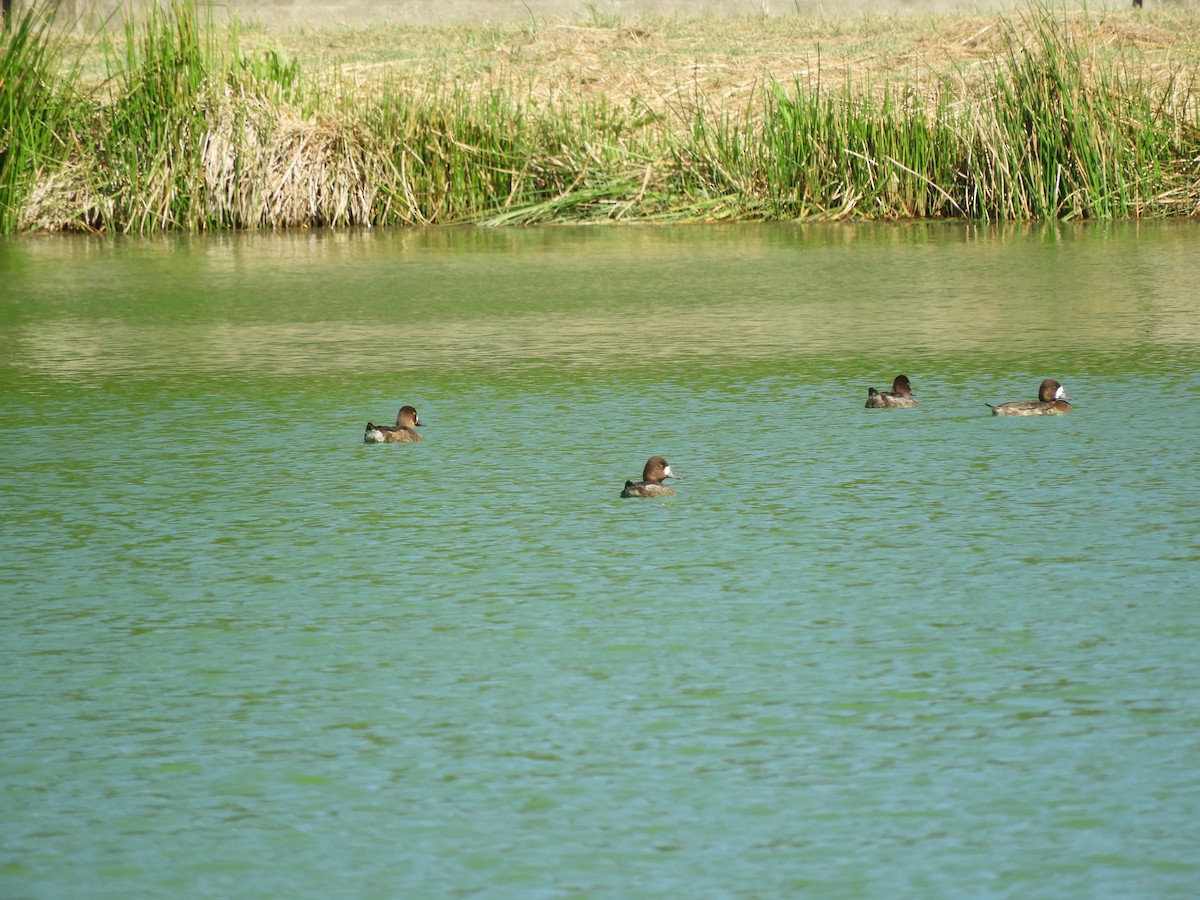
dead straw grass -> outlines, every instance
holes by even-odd
[[[398,83],[416,94],[440,93],[447,85],[481,95],[502,87],[542,103],[604,99],[614,106],[630,105],[665,115],[695,97],[703,97],[710,112],[739,112],[749,107],[764,84],[801,80],[839,92],[848,82],[856,92],[876,96],[904,84],[928,96],[950,87],[964,103],[989,81],[993,60],[1006,44],[1005,29],[1011,23],[1026,42],[1034,41],[1036,25],[1027,20],[987,16],[901,16],[814,20],[775,18],[704,20],[652,20],[610,26],[554,21],[475,29],[378,27],[356,32],[259,33],[251,36],[266,46],[280,46],[332,88],[369,93],[385,83]],[[1166,84],[1174,73],[1200,70],[1200,10],[1154,12],[1068,13],[1065,18],[1071,34],[1099,54],[1138,58],[1144,80]]]
[[[258,98],[236,95],[228,89],[221,103],[210,108],[209,126],[201,151],[208,218],[235,228],[288,228],[306,226],[343,226],[371,222],[377,202],[377,185],[385,179],[377,156],[367,151],[372,143],[359,125],[328,120],[294,118]]]

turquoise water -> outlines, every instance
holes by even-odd
[[[0,895],[18,897],[1192,897],[1200,872],[1200,499],[1195,484],[1200,311],[1194,264],[1200,225],[992,228],[939,225],[315,233],[136,240],[28,238],[0,240],[0,644],[5,662],[0,715]],[[1042,377],[1058,377],[1078,403],[1065,418],[995,419],[983,403],[1032,398]],[[616,495],[655,452],[686,477],[669,500],[621,501]],[[392,420],[406,402],[426,421],[423,444],[364,446],[363,423]],[[867,386],[885,388],[899,371],[912,378],[920,410],[864,411]]]

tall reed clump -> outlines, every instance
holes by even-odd
[[[534,107],[498,90],[480,98],[457,92],[421,99],[395,92],[364,114],[368,131],[377,136],[390,168],[378,220],[428,224],[483,221],[491,225],[621,218],[636,203],[641,213],[657,198],[647,196],[644,183],[644,156],[631,151],[629,144],[636,141],[636,126],[606,104]]]
[[[790,92],[778,83],[765,93],[762,111],[733,116],[696,115],[692,128],[675,147],[680,191],[719,215],[757,218],[963,216],[986,220],[1045,218],[1113,218],[1198,212],[1200,208],[1200,124],[1195,107],[1196,84],[1169,85],[1156,96],[1138,77],[1112,60],[1101,62],[1061,19],[1041,8],[1028,16],[1029,38],[1023,37],[1015,23],[1006,23],[1006,41],[992,71],[993,87],[972,98],[950,98],[944,90],[928,101],[908,86],[886,85],[880,101],[847,77],[840,91],[821,91],[821,85],[798,81]]]
[[[960,191],[965,214],[987,219],[1064,218],[1117,218],[1169,213],[1170,196],[1180,176],[1187,178],[1186,160],[1198,158],[1197,121],[1171,83],[1158,98],[1141,81],[1109,60],[1101,59],[1058,18],[1044,10],[1027,18],[1032,37],[1026,42],[1010,23],[996,72],[994,102],[978,109],[966,125],[973,138],[961,163]],[[1181,92],[1184,98],[1193,93],[1194,84]]]
[[[688,138],[678,150],[681,193],[698,196],[700,202],[729,216],[763,218],[885,218],[960,215],[956,200],[941,185],[952,178],[952,161],[957,142],[953,130],[946,127],[940,111],[929,112],[911,94],[898,101],[889,87],[879,101],[855,93],[847,79],[839,93],[826,93],[797,80],[793,94],[776,82],[766,96],[765,107],[757,120],[748,113],[741,118],[698,116]]]
[[[92,209],[90,227],[111,231],[140,232],[237,228],[364,225],[372,222],[382,162],[371,154],[372,139],[353,121],[311,114],[315,102],[305,94],[299,67],[274,50],[247,57],[239,54],[237,23],[222,35],[228,42],[220,45],[209,7],[201,14],[193,0],[172,0],[167,6],[150,6],[142,21],[127,15],[122,43],[111,39],[105,44],[113,97],[97,106],[91,151],[98,162],[98,192],[107,202]]]
[[[145,18],[139,21],[128,11],[122,41],[106,40],[106,57],[115,94],[110,105],[98,110],[94,151],[103,165],[104,193],[112,200],[112,219],[94,223],[106,229],[137,232],[180,228],[192,230],[216,225],[199,200],[203,195],[201,151],[207,130],[206,112],[212,95],[212,77],[224,69],[224,59],[212,36],[211,21],[201,21],[195,5],[185,0],[174,0],[168,5],[147,4]]]
[[[17,230],[22,210],[36,187],[48,177],[50,171],[65,159],[72,146],[72,128],[76,105],[71,85],[74,76],[71,70],[64,72],[62,47],[51,32],[51,19],[32,5],[14,22],[6,19],[0,30],[0,234]]]

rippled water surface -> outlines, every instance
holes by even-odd
[[[1192,897],[1200,877],[1200,402],[1200,225],[993,229],[940,225],[315,233],[136,240],[28,238],[0,240],[0,639],[5,673],[0,692],[0,895],[16,897]],[[1067,417],[993,418],[983,403],[1032,398],[1042,377],[1058,377],[1078,402]],[[617,493],[658,452],[685,476],[674,499],[621,502]],[[423,444],[364,446],[363,423],[392,420],[406,402],[426,421]],[[920,410],[866,411],[864,396],[902,371],[913,379]]]

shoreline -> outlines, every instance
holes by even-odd
[[[944,218],[999,220],[1162,217],[1200,215],[1200,12],[1027,12],[1016,16],[856,17],[817,21],[782,19],[545,21],[469,27],[379,27],[298,32],[217,26],[185,2],[129,27],[116,40],[59,38],[28,23],[22,68],[49,86],[39,92],[31,77],[0,84],[15,95],[14,147],[0,166],[0,231],[136,232],[406,224]]]

